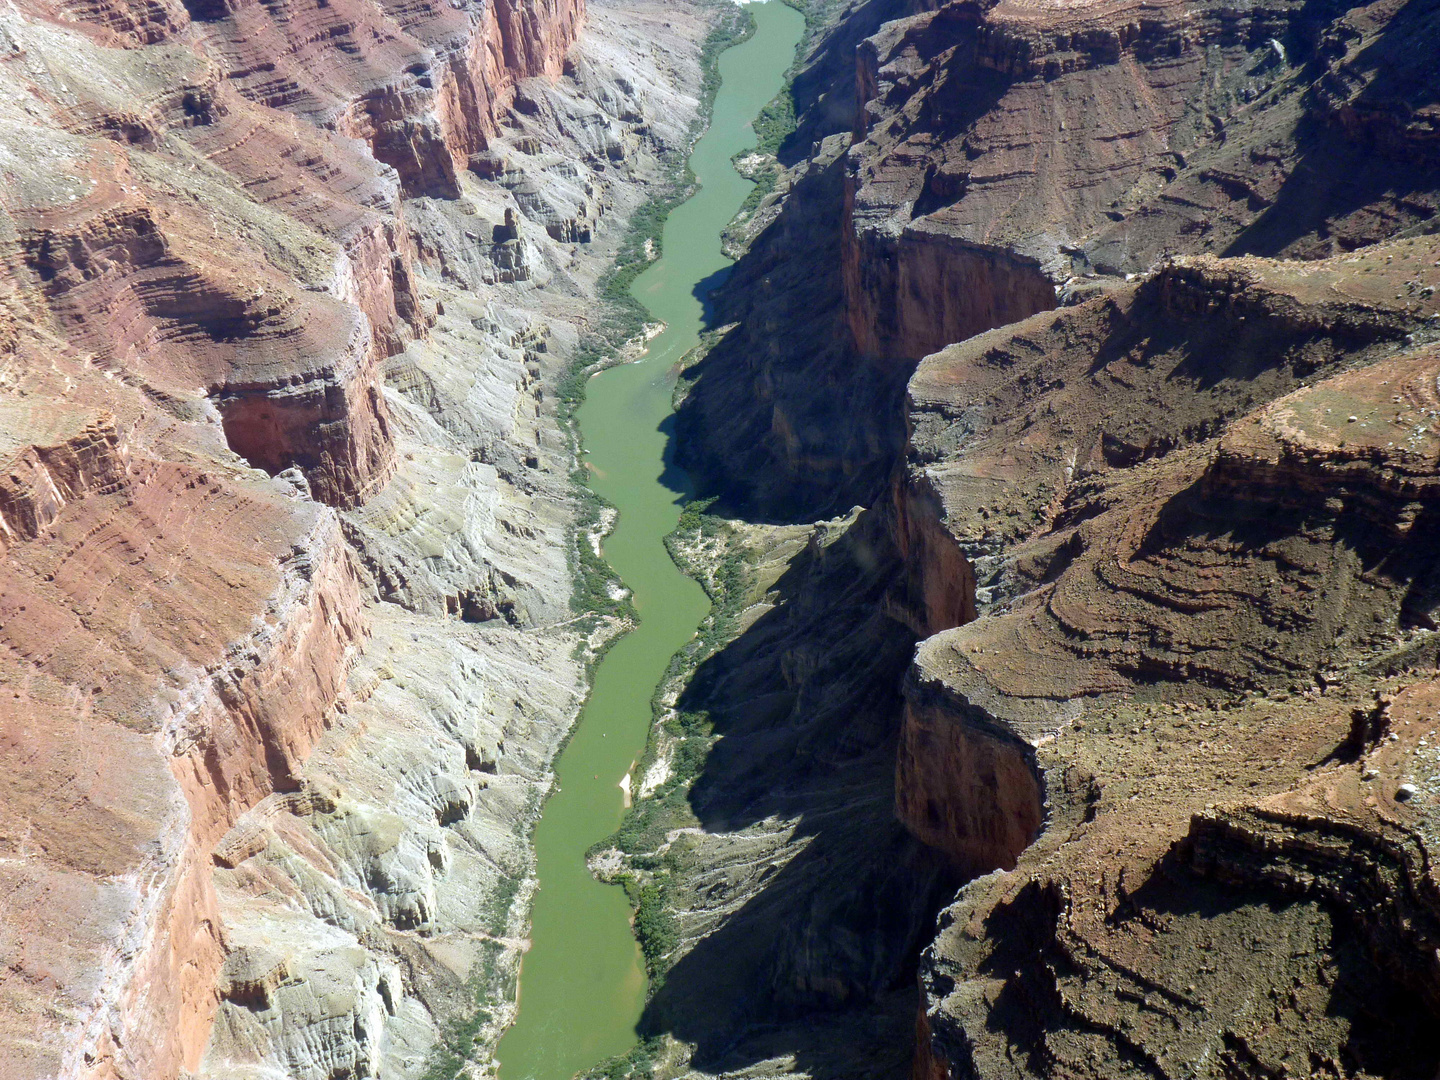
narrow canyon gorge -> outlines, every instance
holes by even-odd
[[[559,756],[591,741],[608,663],[678,609],[609,567],[621,458],[600,452],[598,371],[630,361],[661,414],[614,415],[610,445],[655,443],[654,557],[698,582],[708,611],[658,682],[625,687],[636,744],[606,748],[624,775],[595,776],[619,829],[573,859],[572,876],[606,882],[636,1000],[590,1078],[1341,1078],[1434,1080],[1440,1063],[1440,734],[1440,266],[1440,3],[1435,0],[785,0],[800,44],[732,163],[754,186],[722,230],[726,266],[689,256],[717,239],[661,225],[717,174],[698,139],[738,118],[724,85],[781,77],[720,62],[790,23],[724,0],[16,0],[0,13],[0,883],[0,1077],[102,1080],[526,1080],[517,1045],[545,949],[546,826]],[[646,303],[669,266],[699,328]]]

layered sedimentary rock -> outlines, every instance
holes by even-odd
[[[835,134],[812,80],[880,5],[855,5],[809,49],[795,87],[800,139],[776,155],[787,170],[733,239],[749,247],[714,301],[718,340],[691,369],[680,411],[681,458],[740,516],[789,523],[865,501],[890,535],[841,585],[816,579],[765,600],[793,609],[835,601],[880,561],[894,567],[881,609],[920,643],[891,717],[834,721],[833,740],[893,724],[895,813],[911,832],[968,878],[922,959],[915,1077],[1429,1075],[1437,1065],[1430,928],[1435,890],[1422,861],[1434,771],[1425,711],[1435,666],[1432,518],[1437,178],[1432,157],[1435,9],[1428,5],[960,4],[895,15],[858,49],[854,134]],[[811,881],[730,882],[716,859],[681,920],[745,899],[745,911],[803,897]],[[825,699],[823,667],[797,657],[779,685],[811,702]],[[763,1067],[805,1069],[821,1055],[775,1030]],[[878,665],[833,676],[860,699],[891,685]],[[739,663],[756,637],[748,627],[713,664]],[[895,1002],[872,988],[870,1012],[844,1004],[880,1024]],[[752,723],[779,737],[767,697]],[[827,913],[833,939],[846,935],[849,915]],[[725,1064],[756,1069],[761,1050]]]
[[[963,890],[922,968],[929,1000],[922,1068],[950,1075],[1007,1076],[1057,1069],[1097,1076],[1359,1069],[1381,1075],[1435,1064],[1428,931],[1436,913],[1412,846],[1428,810],[1427,726],[1395,706],[1428,695],[1435,662],[1433,552],[1422,525],[1434,513],[1432,429],[1437,368],[1432,295],[1406,285],[1434,274],[1436,245],[1403,240],[1315,264],[1192,258],[1109,295],[956,345],[924,361],[912,382],[912,448],[906,492],[940,511],[950,547],[990,570],[980,618],[927,639],[910,672],[896,809],[915,832],[972,870],[1005,869]],[[1290,961],[1257,962],[1250,941],[1291,940]],[[1376,1014],[1365,1001],[1391,984],[1398,996]]]
[[[16,903],[7,908],[14,977],[6,983],[10,1041],[35,1075],[95,1066],[122,1053],[164,1075],[199,1059],[215,1004],[213,981],[223,948],[208,852],[220,835],[256,800],[293,780],[331,714],[364,629],[357,580],[333,513],[320,507],[298,515],[281,485],[257,485],[227,468],[209,472],[129,454],[122,484],[85,489],[44,479],[65,498],[49,522],[6,552],[7,730],[12,763],[6,833],[18,856],[8,870]]]
[[[408,1076],[491,1049],[511,1010],[529,889],[528,830],[551,778],[550,762],[581,699],[585,656],[607,630],[570,612],[570,443],[557,424],[553,388],[585,324],[616,230],[663,174],[659,157],[683,146],[695,109],[703,15],[645,5],[597,5],[591,42],[575,48],[581,4],[393,5],[320,1],[295,5],[23,5],[0,16],[0,429],[0,682],[6,755],[0,1040],[14,1076]],[[506,154],[520,183],[554,207],[584,191],[591,231],[550,233],[510,189],[465,168],[479,151]],[[641,36],[666,44],[659,60],[636,46]],[[510,111],[517,95],[544,107]]]

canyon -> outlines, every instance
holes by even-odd
[[[763,121],[739,167],[764,181],[724,235],[735,264],[696,286],[706,333],[680,362],[667,456],[691,477],[671,556],[706,589],[712,609],[656,690],[649,745],[626,777],[635,805],[589,866],[627,889],[650,981],[636,1050],[595,1066],[605,1077],[1432,1077],[1440,1065],[1440,885],[1427,855],[1440,819],[1440,593],[1434,539],[1440,437],[1440,7],[1430,1],[810,0],[778,134]],[[587,489],[572,415],[586,376],[639,350],[610,286],[654,255],[641,229],[674,199],[713,84],[714,50],[745,21],[736,7],[638,0],[23,2],[0,13],[0,548],[0,730],[3,740],[0,1074],[21,1078],[495,1076],[498,1040],[513,1020],[535,882],[532,835],[597,662],[635,616],[602,554],[609,518]]]
[[[701,95],[701,47],[715,15],[657,5],[319,3],[25,5],[2,15],[3,197],[3,615],[4,747],[3,1074],[10,1077],[413,1076],[489,1054],[511,1016],[533,882],[529,833],[552,780],[551,763],[586,692],[587,667],[624,618],[571,608],[578,545],[589,545],[572,476],[576,451],[560,391],[630,216],[671,182],[668,160],[686,147]]]

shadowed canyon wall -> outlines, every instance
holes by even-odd
[[[1043,5],[959,2],[891,12],[856,48],[853,131],[842,131],[813,85],[834,60],[824,41],[847,42],[874,8],[853,4],[810,49],[796,79],[797,134],[779,150],[780,179],[734,236],[747,250],[712,301],[717,340],[689,370],[678,423],[681,458],[744,524],[748,552],[799,527],[884,541],[890,584],[878,604],[902,640],[921,639],[906,673],[870,666],[876,697],[900,683],[903,698],[865,730],[893,738],[895,816],[969,882],[946,907],[921,961],[914,1077],[1430,1075],[1437,1063],[1431,934],[1439,891],[1414,857],[1436,814],[1435,725],[1420,706],[1436,685],[1434,546],[1428,535],[1437,276],[1434,48],[1440,25],[1433,5]],[[840,601],[837,583],[782,581],[763,595],[767,618]],[[825,1056],[799,1035],[750,1049],[746,1064],[791,1045],[801,1069],[826,1075]],[[799,701],[825,701],[817,670],[795,665],[786,684]],[[737,664],[758,639],[747,629],[715,664]],[[745,884],[746,909],[783,901]],[[888,1015],[896,1001],[872,991],[870,1016]],[[861,502],[861,515],[802,526]]]

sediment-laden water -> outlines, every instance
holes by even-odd
[[[738,209],[752,185],[730,165],[733,154],[755,144],[750,122],[779,89],[804,25],[801,14],[775,0],[751,6],[758,27],[755,36],[720,55],[721,82],[709,128],[689,158],[701,190],[671,214],[663,229],[663,255],[637,279],[632,292],[667,329],[653,340],[642,361],[605,371],[592,380],[578,419],[596,491],[619,510],[618,526],[606,540],[604,555],[632,591],[642,624],[608,651],[597,672],[593,693],[556,768],[560,789],[547,803],[535,835],[539,883],[532,919],[532,947],[523,960],[519,1017],[498,1048],[503,1080],[569,1080],[576,1072],[632,1047],[647,987],[640,953],[628,921],[631,910],[622,889],[594,881],[585,864],[585,851],[620,826],[623,795],[618,783],[644,749],[651,718],[651,697],[673,654],[689,640],[708,607],[704,592],[673,565],[661,541],[676,526],[685,480],[666,459],[674,364],[698,342],[703,311],[696,287],[729,265],[720,250],[719,233]]]

